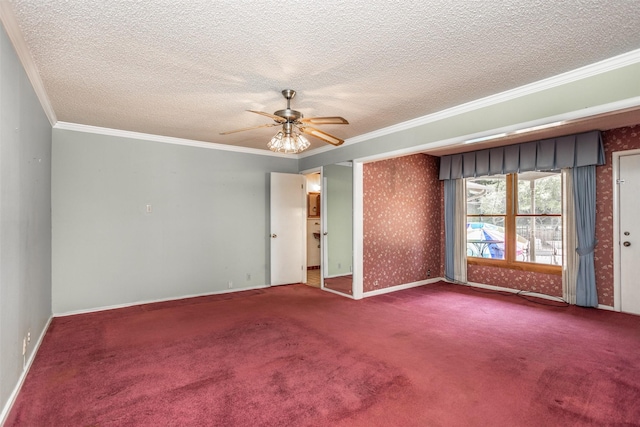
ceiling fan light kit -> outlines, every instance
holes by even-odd
[[[292,134],[286,135],[280,130],[270,141],[267,146],[271,151],[292,154],[302,152],[310,146],[310,142],[301,135],[296,132],[292,132]]]
[[[315,128],[307,126],[307,124],[323,125],[324,124],[349,124],[347,120],[341,117],[314,117],[305,119],[302,113],[290,108],[290,101],[296,94],[295,90],[285,89],[281,92],[287,101],[287,109],[279,110],[272,114],[260,111],[248,110],[247,111],[266,116],[273,119],[275,123],[230,131],[221,133],[222,135],[265,127],[269,127],[282,125],[282,130],[277,133],[269,142],[267,146],[271,151],[285,153],[295,154],[303,151],[310,146],[309,141],[299,133],[304,133],[310,135],[338,147],[345,141],[341,139]]]

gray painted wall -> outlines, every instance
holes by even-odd
[[[51,316],[51,126],[3,28],[0,32],[0,407],[6,410],[9,398],[18,383],[23,370],[22,342],[29,331],[32,339],[27,349],[26,360],[32,355],[35,346]]]
[[[63,313],[229,290],[230,280],[234,290],[267,285],[269,278],[269,172],[298,172],[298,161],[294,159],[221,151],[58,129],[54,129],[52,191],[53,223],[53,313]]]

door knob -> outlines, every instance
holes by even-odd
[[[624,243],[623,241],[623,246],[628,247],[632,244],[631,243],[627,241],[625,241]]]
[[[271,234],[272,239],[273,238],[276,238],[278,236],[275,234]]]

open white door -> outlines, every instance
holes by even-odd
[[[271,278],[270,282],[272,286],[295,283],[300,283],[306,281],[306,248],[305,235],[306,218],[305,211],[306,207],[305,190],[306,181],[304,176],[297,174],[271,173],[270,186],[270,248],[271,260],[270,264]]]

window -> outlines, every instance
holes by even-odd
[[[479,178],[466,178],[467,194],[467,247],[468,263],[473,264],[492,265],[518,269],[561,274],[562,254],[562,185],[560,172],[527,172],[518,174],[498,175]]]

